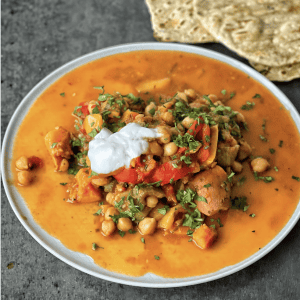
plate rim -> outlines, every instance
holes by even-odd
[[[112,272],[98,266],[102,272],[110,274],[103,274],[86,268],[59,253],[45,242],[38,234],[45,234],[49,240],[54,239],[60,243],[62,247],[78,256],[78,253],[67,248],[56,239],[41,228],[33,219],[28,222],[23,219],[13,197],[18,194],[17,190],[13,185],[8,183],[11,161],[6,162],[8,156],[9,157],[7,144],[13,147],[15,134],[10,141],[10,133],[14,131],[17,133],[16,124],[16,120],[20,114],[22,114],[21,110],[25,108],[26,110],[19,123],[22,123],[29,109],[40,95],[52,84],[67,73],[87,63],[115,54],[136,51],[153,50],[179,51],[208,57],[229,65],[251,76],[254,80],[258,81],[274,95],[285,107],[289,111],[294,122],[300,134],[300,117],[298,112],[292,102],[287,98],[283,92],[262,75],[253,69],[241,62],[216,51],[205,49],[199,46],[185,45],[173,43],[145,42],[143,43],[131,43],[108,47],[94,51],[79,57],[68,62],[53,71],[34,86],[22,100],[12,116],[6,129],[2,144],[1,159],[1,169],[2,179],[7,198],[15,214],[23,226],[36,241],[45,249],[62,261],[75,268],[85,273],[99,278],[117,283],[140,287],[161,288],[166,288],[188,286],[208,282],[222,278],[237,272],[245,268],[259,260],[277,246],[288,234],[296,224],[300,217],[300,199],[294,212],[287,223],[277,235],[266,245],[259,251],[239,263],[221,269],[215,272],[203,275],[181,278],[166,278],[155,275],[149,273],[143,276],[139,277],[130,276]],[[41,232],[35,232],[30,226],[32,221],[39,227]],[[86,257],[89,257],[83,254],[79,254]],[[150,281],[155,279],[155,283]]]

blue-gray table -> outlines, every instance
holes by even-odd
[[[156,289],[132,287],[108,282],[83,273],[62,262],[39,245],[25,230],[12,211],[2,186],[2,229],[2,260],[1,264],[2,278],[2,299],[149,299],[153,300],[160,299],[208,299],[212,300],[221,299],[300,299],[300,282],[299,278],[300,260],[299,252],[300,246],[300,221],[279,246],[262,259],[244,270],[225,278],[216,281],[189,287],[160,290]],[[148,10],[143,0],[2,0],[2,78],[1,82],[2,102],[2,138],[12,114],[25,95],[42,79],[57,68],[73,59],[93,51],[106,47],[125,43],[154,41]],[[281,89],[300,111],[300,79],[285,83],[275,83]],[[246,63],[248,62],[219,44],[203,44],[197,46],[214,50]],[[6,266],[13,261],[15,266],[10,269]]]

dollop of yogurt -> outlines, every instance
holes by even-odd
[[[146,140],[158,138],[162,135],[156,131],[158,130],[142,127],[134,123],[129,123],[118,132],[113,133],[106,128],[102,129],[89,144],[88,156],[91,163],[91,170],[99,174],[108,174],[124,166],[129,168],[131,160],[147,152],[150,143]]]

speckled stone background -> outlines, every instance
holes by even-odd
[[[2,186],[2,205],[2,226],[1,263],[2,299],[145,299],[170,299],[174,300],[195,299],[270,299],[274,300],[289,299],[300,299],[300,221],[279,246],[262,259],[244,270],[225,278],[216,281],[190,287],[166,289],[137,288],[105,281],[80,272],[59,260],[39,245],[24,229],[12,211]],[[87,53],[110,46],[133,42],[155,41],[152,35],[150,16],[143,0],[2,0],[2,78],[1,82],[2,108],[2,138],[12,114],[25,95],[42,79],[52,71],[69,61]],[[276,84],[290,99],[300,112],[300,79],[287,83]],[[220,52],[244,62],[246,61],[217,43],[198,46]],[[14,267],[8,269],[9,264]]]

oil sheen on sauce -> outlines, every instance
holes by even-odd
[[[85,65],[65,75],[51,86],[37,99],[20,127],[14,146],[12,166],[21,155],[41,157],[44,162],[44,167],[37,171],[35,183],[30,186],[18,188],[25,200],[36,222],[50,234],[57,238],[68,248],[89,255],[99,265],[109,270],[135,276],[140,276],[148,272],[167,277],[185,277],[210,273],[239,262],[257,252],[276,236],[292,215],[299,200],[300,190],[300,183],[291,177],[300,175],[300,143],[299,134],[289,114],[272,94],[253,79],[225,64],[204,57],[179,52],[161,51],[140,51],[111,56]],[[137,93],[135,87],[144,82],[168,77],[172,80],[167,87],[141,96],[146,99],[163,94],[172,96],[177,92],[191,87],[201,94],[216,94],[220,99],[224,97],[222,90],[236,95],[225,104],[243,113],[248,123],[249,131],[244,134],[245,140],[254,147],[253,156],[260,155],[269,159],[272,168],[266,174],[276,179],[272,182],[255,181],[248,162],[243,163],[244,171],[238,178],[245,176],[246,180],[243,185],[234,188],[233,195],[246,196],[250,205],[246,212],[232,209],[218,216],[224,226],[220,227],[215,221],[219,236],[215,244],[209,250],[200,250],[186,237],[166,235],[160,232],[152,236],[145,236],[145,243],[141,243],[141,234],[126,234],[123,238],[117,234],[111,237],[103,237],[99,230],[99,216],[92,215],[99,210],[98,203],[82,205],[71,204],[64,201],[67,197],[65,187],[60,184],[70,180],[69,175],[54,172],[53,164],[44,144],[44,136],[56,126],[61,126],[73,132],[74,119],[71,115],[75,106],[83,101],[97,99],[99,92],[93,86],[104,86],[107,93],[117,91],[122,94]],[[248,101],[255,102],[253,109],[241,111],[241,107]],[[93,242],[102,247],[94,251],[92,247]],[[262,141],[258,135],[267,136],[268,142]],[[275,153],[270,153],[269,148],[274,148]],[[159,260],[155,260],[155,255],[160,256]],[[258,93],[260,97],[253,98]],[[278,173],[273,167],[278,167]],[[64,93],[64,97],[59,94]]]

